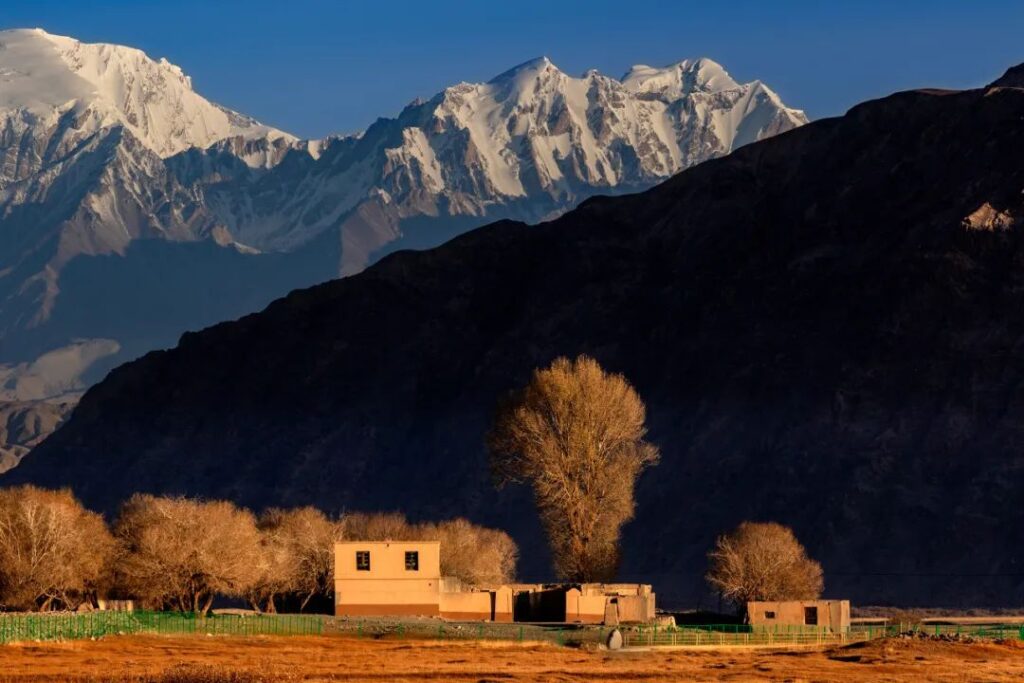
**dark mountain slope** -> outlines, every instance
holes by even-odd
[[[510,528],[524,546],[523,573],[544,571],[536,523],[524,491],[496,495],[489,484],[482,436],[497,397],[559,354],[589,353],[633,381],[650,406],[651,439],[662,447],[663,462],[640,480],[638,517],[625,534],[624,575],[654,579],[664,601],[702,597],[703,555],[716,534],[745,518],[769,518],[793,525],[825,567],[829,593],[871,602],[1020,604],[1024,599],[1021,495],[1024,490],[1024,276],[1020,223],[1024,182],[1024,89],[995,88],[968,92],[908,92],[860,105],[841,118],[817,122],[691,169],[643,195],[592,200],[555,222],[535,227],[499,222],[427,252],[394,254],[361,275],[293,293],[256,315],[184,336],[178,348],[125,365],[87,393],[69,421],[5,480],[72,485],[87,503],[109,510],[135,489],[226,496],[248,505],[313,503],[329,508],[399,508],[421,518],[459,513]]]

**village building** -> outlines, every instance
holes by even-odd
[[[643,623],[653,620],[655,615],[655,595],[649,584],[509,584],[489,586],[467,586],[457,579],[442,576],[440,569],[440,543],[436,541],[346,541],[335,544],[335,614],[339,616],[433,616],[462,621],[582,623],[595,624]]]
[[[769,628],[773,626],[789,627],[798,626],[816,627],[836,632],[845,632],[850,627],[850,602],[846,600],[794,600],[790,601],[753,601],[747,603],[747,613],[749,622],[752,626]]]

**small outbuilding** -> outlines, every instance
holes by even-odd
[[[749,623],[756,627],[787,626],[809,626],[840,632],[847,630],[850,625],[850,600],[795,600],[793,601],[753,601],[747,603],[747,612]]]

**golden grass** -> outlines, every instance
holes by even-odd
[[[978,680],[1004,682],[1024,680],[1024,646],[1019,643],[966,644],[892,640],[821,650],[689,650],[626,652],[563,648],[540,643],[464,642],[359,639],[344,637],[189,637],[125,636],[64,643],[36,643],[0,646],[0,683],[75,681],[83,683],[236,683],[345,681],[351,683],[480,683],[484,681],[507,683],[658,683],[670,681],[933,681],[955,683]]]

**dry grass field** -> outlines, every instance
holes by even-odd
[[[0,682],[54,681],[200,683],[223,681],[254,683],[265,681],[324,681],[416,683],[462,682],[521,683],[708,681],[1024,681],[1024,646],[1020,643],[954,643],[896,639],[822,650],[747,650],[741,649],[607,652],[536,644],[379,640],[338,637],[200,637],[122,636],[97,640],[54,643],[26,643],[0,646]]]

